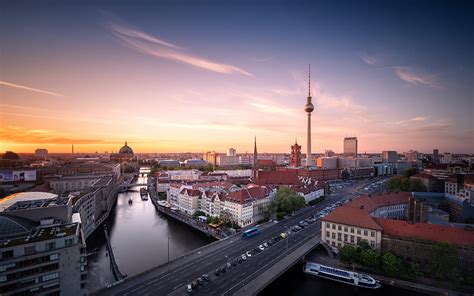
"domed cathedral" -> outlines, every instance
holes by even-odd
[[[128,145],[126,140],[124,146],[121,147],[118,153],[112,153],[110,156],[110,160],[113,161],[121,162],[126,161],[130,161],[134,159],[134,153],[131,147],[129,146]]]

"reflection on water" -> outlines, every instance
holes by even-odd
[[[117,203],[106,222],[115,257],[121,272],[131,276],[167,262],[168,258],[168,235],[169,239],[170,260],[174,258],[213,241],[214,240],[192,229],[157,212],[150,200],[143,201],[140,197],[139,187],[135,187],[129,192],[118,194]],[[87,248],[90,255],[88,259],[89,269],[89,291],[93,291],[101,288],[114,281],[113,275],[109,265],[109,259],[106,253],[105,242],[102,226],[87,241]],[[137,183],[146,183],[146,177],[139,177]],[[130,198],[134,201],[131,205],[127,202]]]

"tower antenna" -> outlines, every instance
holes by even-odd
[[[311,88],[311,64],[309,64],[308,71],[308,97],[312,96],[311,95],[310,86]]]

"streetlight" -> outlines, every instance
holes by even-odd
[[[168,272],[170,267],[170,265],[169,267],[170,257],[170,246],[169,248],[170,240],[170,235],[168,235],[168,265],[167,263],[168,267]]]

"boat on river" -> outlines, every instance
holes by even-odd
[[[303,271],[307,274],[331,280],[346,284],[363,288],[374,289],[380,288],[381,284],[376,280],[372,277],[368,275],[355,272],[348,271],[341,269],[328,266],[312,262],[306,262],[304,266]]]
[[[148,192],[146,188],[142,187],[141,189],[140,187],[140,195],[142,200],[148,200]]]

